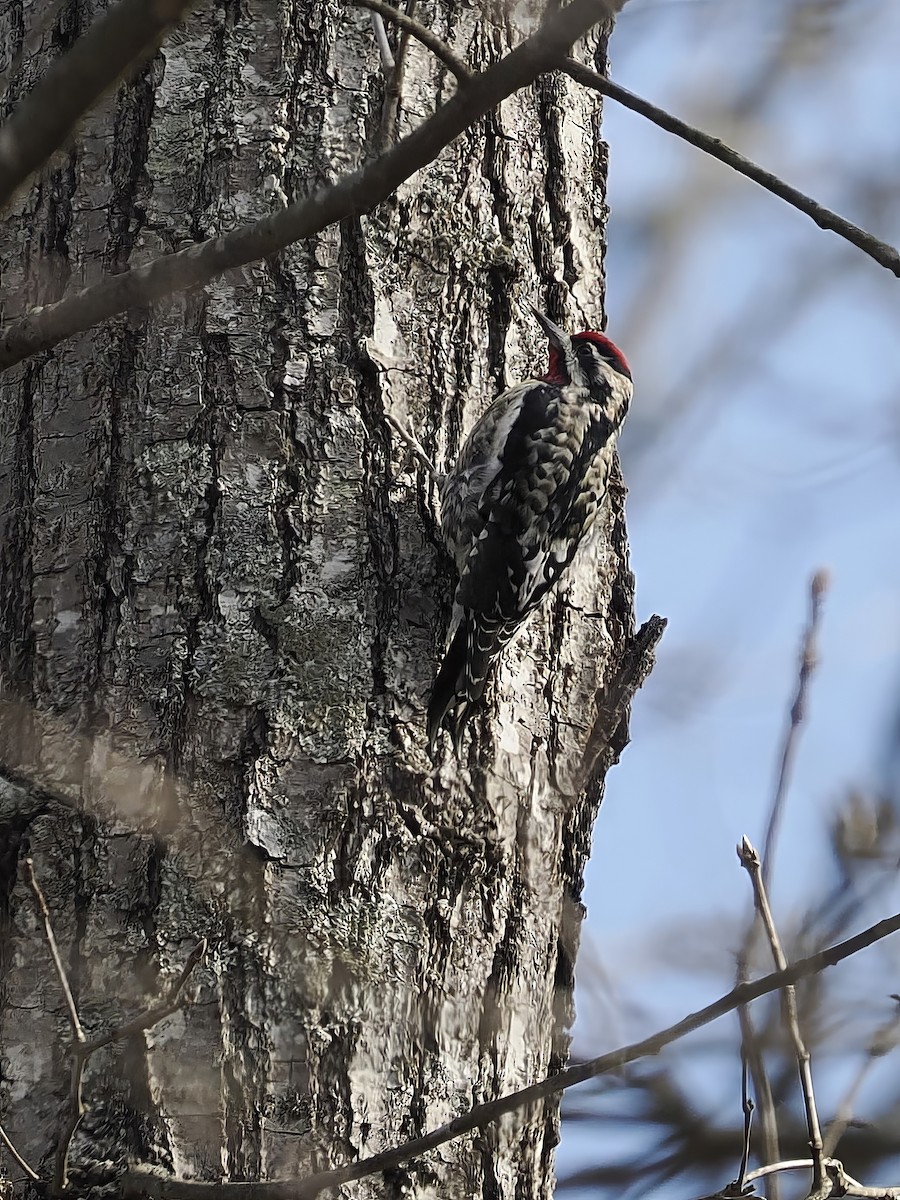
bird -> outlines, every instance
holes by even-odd
[[[533,306],[531,311],[550,342],[547,372],[512,386],[495,399],[467,436],[452,470],[443,479],[440,490],[440,533],[458,568],[450,641],[434,682],[427,714],[428,749],[434,759],[441,729],[447,729],[459,758],[464,729],[480,704],[494,663],[525,621],[568,568],[596,516],[605,495],[617,434],[632,400],[632,376],[626,357],[604,333],[588,329],[572,336]]]

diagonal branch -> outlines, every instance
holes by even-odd
[[[362,7],[390,21],[413,36],[435,55],[455,76],[459,84],[466,84],[472,77],[472,73],[465,63],[455,53],[452,48],[431,30],[414,18],[382,0],[350,0],[355,7]]]
[[[626,0],[574,0],[565,8],[551,12],[538,31],[489,69],[475,76],[429,119],[380,157],[311,196],[234,231],[151,261],[147,265],[109,278],[32,312],[0,331],[0,371],[128,309],[139,308],[186,288],[203,285],[222,272],[266,257],[347,217],[369,212],[418,170],[431,163],[448,144],[512,93],[531,84],[542,73],[554,68],[575,42],[601,20],[607,19],[620,9]]]
[[[78,122],[103,94],[113,86],[129,67],[140,62],[153,53],[167,30],[180,19],[190,0],[122,0],[96,21],[68,52],[53,63],[33,90],[19,103],[6,123],[0,127],[0,210],[7,205],[16,189],[70,137]]]
[[[26,876],[36,900],[43,922],[45,935],[57,975],[64,995],[74,1042],[82,1045],[87,1042],[79,1017],[67,973],[64,966],[52,926],[50,911],[34,870],[33,860],[29,857],[24,862]]]
[[[667,131],[702,150],[751,180],[808,216],[822,229],[834,232],[855,246],[896,276],[900,278],[900,251],[827,208],[745,157],[715,137],[690,125],[572,59],[567,58],[561,69],[574,80],[616,101]]]
[[[203,937],[190,953],[179,976],[170,986],[163,1000],[147,1009],[122,1025],[87,1043],[80,1052],[85,1058],[112,1043],[123,1040],[138,1032],[149,1029],[179,1009],[182,1004],[182,992],[192,972],[205,955],[207,948],[207,940]]]
[[[40,1181],[40,1177],[19,1152],[1,1125],[0,1126],[0,1141],[6,1148],[11,1157],[32,1181]]]
[[[739,984],[712,1004],[689,1015],[677,1023],[641,1041],[561,1071],[523,1089],[475,1107],[432,1132],[358,1162],[300,1180],[213,1183],[169,1177],[151,1168],[134,1168],[126,1174],[123,1185],[125,1196],[144,1196],[154,1200],[309,1200],[323,1191],[388,1170],[476,1130],[510,1112],[546,1098],[599,1075],[612,1072],[641,1058],[658,1054],[665,1047],[740,1006],[830,967],[900,930],[900,912],[872,926],[853,937],[752,982]]]

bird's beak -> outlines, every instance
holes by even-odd
[[[551,345],[561,351],[565,351],[570,339],[561,329],[535,307],[529,304],[531,311],[545,333],[549,340]]]

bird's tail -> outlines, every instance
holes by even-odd
[[[465,613],[462,618],[446,653],[435,681],[427,715],[427,728],[430,754],[434,755],[440,728],[447,728],[453,740],[455,751],[458,757],[465,727],[483,696],[492,665],[515,631],[507,622],[486,620],[481,614]]]

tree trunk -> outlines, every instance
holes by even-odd
[[[391,432],[387,411],[412,425],[442,467],[497,390],[543,363],[544,349],[517,301],[530,296],[572,326],[600,321],[606,156],[596,96],[555,75],[507,102],[380,208],[206,288],[93,330],[9,372],[1,382],[2,674],[0,825],[0,1120],[26,1158],[47,1177],[67,1114],[67,1009],[20,860],[32,854],[87,1035],[102,1033],[145,1005],[175,976],[200,936],[210,942],[191,1004],[156,1027],[95,1054],[85,1074],[86,1116],[72,1146],[73,1184],[102,1162],[149,1161],[185,1177],[246,1179],[298,1177],[376,1152],[555,1069],[566,1057],[583,869],[605,770],[625,741],[612,684],[633,643],[631,587],[619,486],[562,588],[509,650],[457,765],[445,745],[435,769],[424,752],[424,710],[449,618],[454,578],[437,533],[435,488]],[[263,213],[358,164],[385,135],[384,87],[368,15],[322,4],[230,1],[200,8],[133,84],[106,99],[6,217],[0,236],[4,318]],[[354,1188],[354,1195],[543,1196],[550,1194],[558,1109],[548,1103]],[[433,26],[477,67],[495,59],[527,31],[502,10],[438,2]],[[455,86],[444,67],[411,42],[398,112],[401,132],[411,128]],[[65,48],[96,15],[89,0],[70,0],[37,60]],[[41,2],[6,9],[6,60],[44,15]],[[602,754],[587,777],[584,747],[599,715]],[[35,78],[26,66],[6,105]]]

